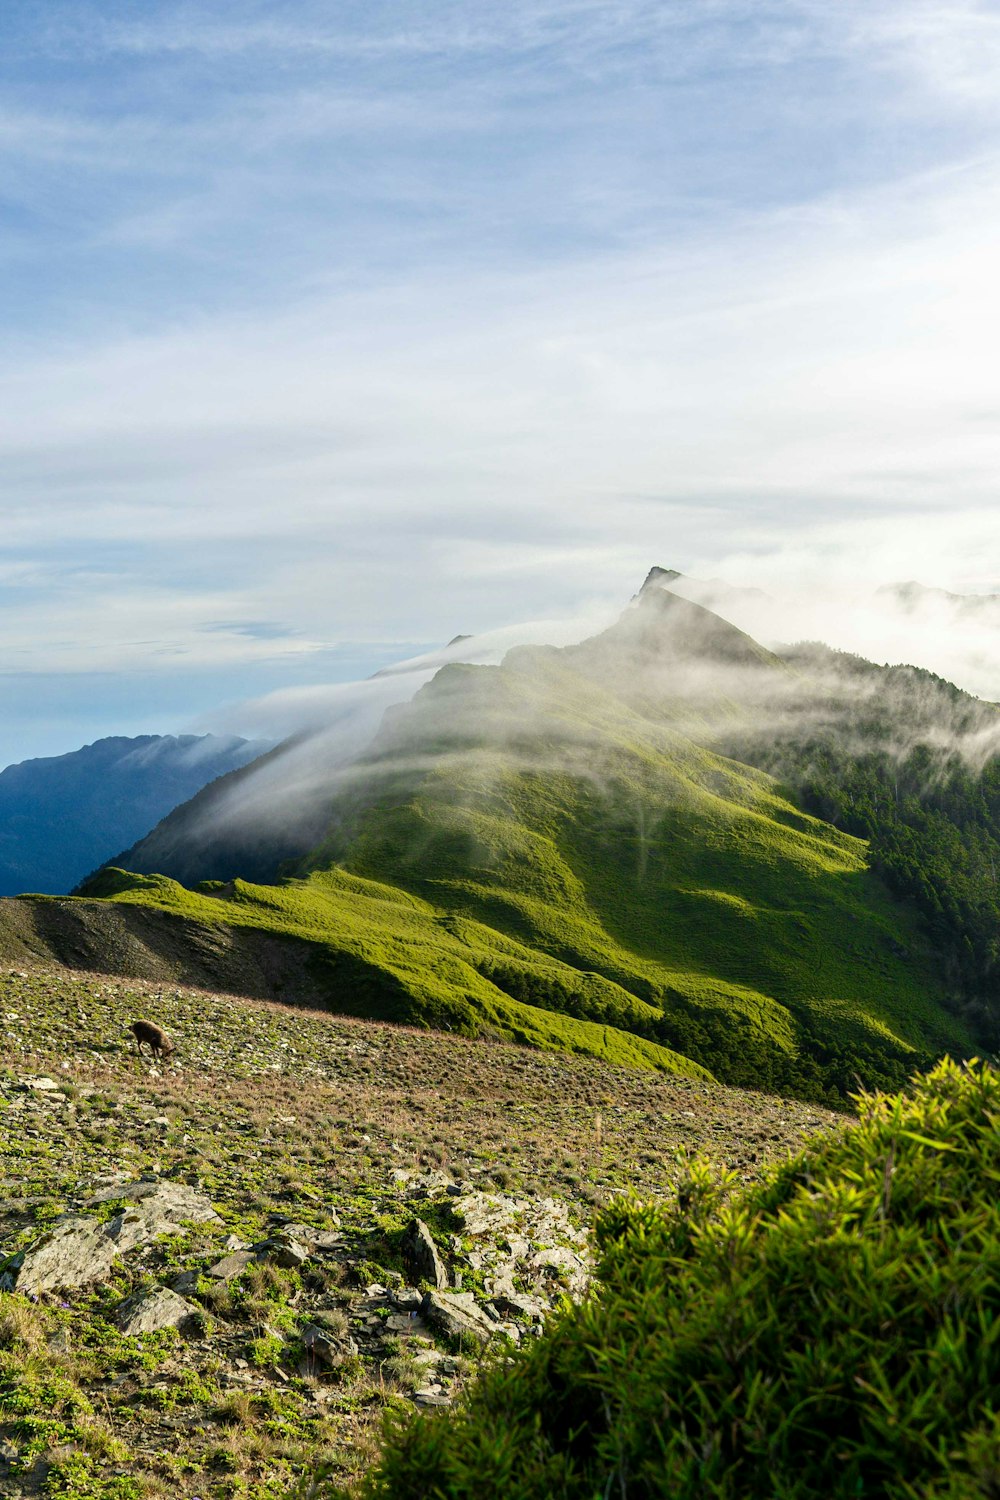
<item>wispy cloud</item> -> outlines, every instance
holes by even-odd
[[[960,587],[985,585],[1000,439],[992,331],[999,311],[993,247],[1000,237],[1000,127],[995,80],[1000,42],[993,7],[939,0],[676,3],[519,0],[505,6],[244,4],[51,7],[12,0],[1,23],[0,187],[7,210],[0,303],[8,324],[0,366],[0,454],[8,603],[0,612],[0,668],[166,672],[169,659],[222,672],[228,663],[321,659],[340,641],[432,640],[627,598],[652,561],[729,575],[852,567],[875,582],[906,575]],[[253,635],[253,622],[287,621],[287,634]]]

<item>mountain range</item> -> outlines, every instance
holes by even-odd
[[[58,894],[67,892],[124,845],[134,840],[210,781],[252,761],[269,746],[233,736],[147,735],[133,738],[109,737],[62,756],[39,758],[8,766],[0,774],[0,896],[29,891]]]

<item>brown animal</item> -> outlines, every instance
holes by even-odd
[[[141,1057],[144,1043],[148,1044],[154,1057],[168,1057],[174,1050],[174,1045],[170,1038],[160,1027],[153,1023],[145,1020],[137,1020],[131,1025],[131,1030],[136,1039],[138,1052]]]

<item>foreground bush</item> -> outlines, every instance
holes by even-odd
[[[909,1097],[865,1100],[860,1125],[818,1143],[736,1203],[724,1202],[724,1187],[696,1170],[672,1209],[615,1206],[599,1222],[602,1287],[584,1306],[568,1309],[532,1348],[489,1372],[458,1411],[413,1419],[392,1431],[378,1469],[366,1480],[362,1495],[407,1500],[642,1500],[646,1497],[897,1497],[901,1500],[959,1500],[1000,1495],[1000,1077],[984,1066],[944,1064],[915,1085]]]

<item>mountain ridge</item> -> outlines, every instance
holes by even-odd
[[[172,913],[190,923],[296,934],[318,944],[323,963],[353,975],[355,1009],[390,1004],[398,1018],[474,1032],[485,1027],[552,1045],[594,1046],[588,1026],[604,1025],[618,1049],[630,1034],[709,1069],[716,1077],[820,1097],[844,1097],[857,1083],[892,1084],[941,1051],[968,1052],[975,1044],[907,892],[894,894],[871,864],[866,840],[820,816],[754,761],[754,730],[770,745],[809,746],[803,725],[881,744],[910,715],[917,740],[946,708],[966,729],[994,723],[984,706],[932,679],[926,701],[915,696],[911,677],[825,657],[783,659],[702,606],[655,587],[640,594],[613,626],[575,647],[515,647],[498,666],[448,665],[386,717],[370,746],[347,763],[308,765],[309,743],[275,750],[263,767],[216,784],[129,853],[132,874],[113,869],[84,888],[85,895]],[[238,849],[225,867],[191,863],[191,818],[220,828],[222,798],[266,855],[251,875]],[[305,846],[295,852],[288,828],[260,802],[292,765],[297,777],[288,788]],[[165,830],[187,865],[171,869]],[[286,837],[278,858],[266,818]],[[345,1005],[344,987],[333,986],[330,1003]]]
[[[175,806],[190,799],[206,783],[258,757],[266,743],[235,736],[199,735],[145,735],[136,737],[110,736],[60,756],[40,757],[7,766],[0,774],[0,896],[31,890],[55,894],[66,893],[121,846],[122,835],[135,837],[153,827]]]

